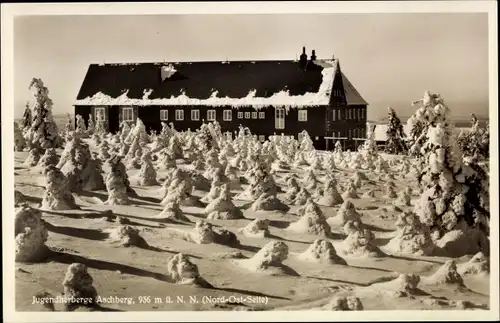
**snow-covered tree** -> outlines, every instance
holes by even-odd
[[[85,122],[85,121],[81,115],[76,115],[76,127],[75,132],[81,135],[86,134],[87,130],[87,128]]]
[[[67,117],[67,121],[65,125],[65,132],[68,133],[74,130],[74,121],[71,115],[68,112]]]
[[[443,104],[443,100],[439,94],[432,94],[428,91],[425,91],[424,98],[413,102],[412,104],[416,105],[420,104],[420,106],[408,121],[408,125],[411,127],[410,136],[410,154],[414,156],[421,156],[421,148],[428,139],[427,135],[427,131],[430,126],[447,120],[449,109]]]
[[[480,238],[489,233],[489,211],[487,207],[489,197],[484,195],[490,183],[486,182],[483,174],[479,173],[471,167],[463,163],[462,155],[455,139],[452,134],[452,127],[448,120],[449,110],[440,96],[426,92],[424,98],[421,102],[422,106],[419,110],[424,111],[425,119],[429,124],[425,126],[425,131],[421,136],[427,138],[420,150],[424,167],[417,178],[423,191],[419,200],[416,204],[415,211],[422,223],[429,226],[435,237],[441,238],[450,231],[458,230],[465,232],[471,228],[475,233],[480,232],[484,233],[474,236]],[[473,241],[481,248],[486,248],[484,240]]]
[[[89,114],[88,125],[87,129],[88,135],[92,135],[94,133],[95,129],[94,122],[92,116],[92,114]]]
[[[23,134],[17,123],[18,122],[14,122],[14,150],[17,151],[23,151],[26,147],[26,142],[23,136]]]
[[[390,106],[388,109],[388,125],[386,133],[387,139],[386,143],[385,152],[393,154],[398,154],[406,152],[407,149],[405,141],[406,136],[404,132],[403,127],[400,120],[393,109]]]
[[[29,107],[31,110],[31,123],[29,126],[24,128],[27,140],[29,141],[31,145],[35,145],[43,149],[48,148],[58,148],[62,143],[62,139],[59,135],[56,123],[53,121],[52,110],[53,101],[48,96],[49,92],[40,78],[33,78],[28,89],[32,90],[35,99],[29,102]]]
[[[310,151],[314,150],[314,147],[313,142],[310,137],[307,131],[305,130],[303,130],[300,134],[300,150],[305,151]]]
[[[29,102],[27,102],[25,106],[25,113],[24,111],[23,117],[19,125],[22,130],[30,128],[32,123],[32,113]]]
[[[484,159],[489,157],[489,125],[483,128],[479,126],[479,121],[474,114],[471,114],[471,129],[468,133],[463,131],[458,135],[457,141],[465,157],[472,157],[472,161],[477,161],[480,159]]]

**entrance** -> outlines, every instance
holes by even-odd
[[[108,118],[109,132],[113,134],[118,133],[119,131],[119,107],[117,106],[109,106],[108,111]]]

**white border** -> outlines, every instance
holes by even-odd
[[[498,213],[498,126],[497,121],[498,94],[497,6],[496,1],[433,1],[349,2],[290,2],[188,3],[85,3],[1,4],[1,27],[2,119],[2,155],[3,179],[2,183],[3,213],[2,219],[4,230],[2,237],[4,246],[3,267],[3,308],[6,322],[62,322],[79,321],[94,322],[145,321],[158,322],[167,320],[180,322],[189,321],[310,321],[355,320],[362,321],[467,320],[499,320],[498,255]],[[14,256],[13,243],[14,239],[13,222],[13,153],[13,108],[14,104],[13,85],[13,17],[19,15],[142,15],[177,14],[257,14],[356,13],[407,13],[409,12],[432,13],[487,12],[489,16],[489,78],[490,92],[489,109],[491,140],[491,221],[491,257],[490,311],[395,311],[323,312],[301,311],[247,312],[243,315],[239,312],[110,312],[68,313],[42,312],[14,312]]]

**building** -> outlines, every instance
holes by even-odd
[[[116,64],[93,64],[89,66],[75,103],[75,115],[79,114],[88,122],[89,115],[96,120],[104,120],[109,131],[116,134],[122,122],[133,122],[139,117],[149,130],[161,131],[161,122],[172,123],[177,130],[196,130],[203,122],[218,121],[223,131],[236,132],[240,124],[247,127],[262,141],[272,134],[297,136],[303,129],[308,132],[317,149],[333,149],[335,140],[341,140],[346,148],[354,147],[356,138],[365,138],[367,104],[341,70],[338,59],[318,60],[314,51],[309,59],[304,48],[299,60],[279,61],[244,61]]]
[[[375,126],[375,131],[374,129],[376,143],[380,148],[384,148],[387,140],[387,136],[388,122],[387,118],[383,118],[376,121],[367,121]],[[461,132],[468,132],[472,129],[471,124],[469,117],[453,117],[448,120],[453,126],[454,134],[457,135]],[[408,122],[409,117],[404,116],[400,118],[402,124],[404,133],[408,139],[411,138],[411,128]],[[484,117],[479,117],[479,124],[481,127],[485,127],[488,119]]]

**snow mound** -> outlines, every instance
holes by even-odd
[[[387,295],[397,297],[406,297],[414,295],[422,295],[422,290],[418,289],[418,285],[421,281],[421,277],[415,274],[400,274],[396,279],[386,282],[373,284],[366,289],[373,289]]]
[[[293,200],[293,204],[296,205],[305,205],[310,198],[311,198],[311,194],[304,188],[300,188],[299,192],[295,195],[295,199]]]
[[[463,280],[461,276],[458,272],[456,262],[453,260],[447,260],[435,273],[428,277],[423,277],[422,282],[428,285],[450,284],[457,285],[461,287],[465,286]]]
[[[140,236],[138,229],[132,226],[128,225],[121,225],[116,228],[109,230],[109,237],[112,242],[117,242],[121,245],[125,247],[135,246],[139,247],[143,247],[147,246],[147,242]]]
[[[330,218],[332,222],[336,223],[342,226],[344,226],[348,221],[361,222],[361,216],[356,210],[354,205],[351,201],[347,200],[345,200],[337,212],[336,216],[334,218]]]
[[[320,205],[331,207],[342,203],[345,201],[343,199],[337,190],[334,179],[330,179],[325,182],[322,195],[316,202]]]
[[[457,229],[447,232],[439,239],[435,243],[437,247],[439,247],[440,251],[443,255],[452,257],[455,256],[460,256],[466,254],[475,254],[479,252],[482,252],[489,256],[490,245],[490,241],[483,231],[476,227],[472,228],[464,226],[458,226]]]
[[[287,212],[289,209],[289,207],[277,198],[275,194],[262,193],[257,200],[253,202],[250,209],[253,211],[278,211]]]
[[[489,274],[490,270],[490,263],[488,258],[481,252],[480,252],[475,255],[467,262],[463,264],[458,264],[458,271],[461,276],[476,275],[482,275]]]
[[[245,236],[255,238],[261,238],[268,237],[270,236],[269,227],[269,220],[265,219],[255,219],[246,226],[239,231]]]
[[[41,157],[40,153],[40,149],[36,148],[33,148],[29,150],[29,152],[28,156],[26,159],[23,164],[26,167],[33,167],[37,165]]]
[[[359,197],[357,191],[356,185],[351,181],[349,181],[346,188],[344,193],[342,194],[342,198],[345,199],[358,199]]]
[[[238,263],[243,267],[247,269],[252,271],[263,272],[270,270],[274,268],[279,268],[283,266],[282,262],[288,258],[289,253],[288,246],[284,243],[280,241],[272,241],[267,244],[260,250],[250,259],[239,260]]]
[[[204,210],[204,214],[206,214],[208,219],[221,219],[225,220],[234,219],[240,219],[244,218],[243,214],[241,210],[235,206],[231,199],[229,189],[227,184],[223,184],[220,190],[219,196],[214,199],[208,204]]]
[[[79,263],[72,263],[67,270],[62,284],[64,289],[64,295],[70,302],[66,303],[65,306],[70,309],[86,304],[81,302],[83,298],[92,300],[86,306],[96,306],[98,294],[93,284],[93,278],[89,273],[86,265]],[[70,299],[75,299],[75,301],[71,303]]]
[[[189,220],[183,213],[181,209],[179,203],[180,205],[179,199],[174,199],[165,204],[165,206],[161,213],[159,214],[158,218],[166,220],[175,220],[189,222]]]
[[[188,241],[198,244],[207,244],[212,243],[231,246],[236,246],[241,244],[234,233],[224,228],[215,227],[210,223],[204,220],[198,220],[195,225],[195,228],[190,232],[185,232],[183,238]]]
[[[431,255],[435,249],[434,243],[432,240],[429,228],[421,223],[419,218],[414,212],[406,212],[399,215],[395,224],[397,228],[395,237],[391,239],[384,249],[391,253],[415,254],[418,255]]]
[[[58,157],[55,149],[53,148],[50,148],[46,149],[44,154],[39,160],[36,166],[37,169],[40,174],[44,174],[45,173],[45,169],[50,166],[55,166],[57,165],[59,161],[59,157]]]
[[[188,285],[193,285],[205,288],[212,288],[214,287],[201,277],[201,276],[197,265],[192,263],[187,255],[180,253],[170,259],[167,265],[167,272],[172,281],[179,284]]]
[[[384,254],[375,243],[375,237],[373,233],[369,230],[363,227],[360,222],[347,221],[344,227],[344,231],[349,235],[340,243],[339,249],[345,256],[358,257],[379,257],[384,256]]]
[[[14,193],[15,202],[14,202],[16,207],[17,206],[26,202],[27,198],[26,196],[19,191],[17,190],[15,190]]]
[[[54,165],[49,165],[45,171],[45,190],[41,205],[41,208],[45,210],[62,210],[79,209],[72,194],[70,193],[69,182],[65,175]]]
[[[315,204],[310,198],[303,209],[303,215],[298,221],[291,223],[287,229],[288,230],[298,233],[307,233],[327,237],[331,237],[331,229],[329,224],[327,223],[326,218],[316,203]]]
[[[323,306],[324,311],[325,310],[338,311],[358,311],[363,310],[363,306],[360,299],[354,296],[347,296],[345,297],[335,297],[327,304]]]
[[[323,263],[332,264],[347,265],[347,263],[344,259],[337,255],[335,249],[330,241],[322,239],[316,239],[311,246],[310,246],[302,253],[298,257],[299,259],[307,261]]]
[[[23,205],[15,209],[15,258],[16,262],[38,262],[48,255],[49,250],[45,244],[48,238],[48,232],[42,220],[40,211],[32,208],[26,205]]]
[[[401,207],[407,206],[411,206],[412,190],[410,187],[406,187],[404,190],[399,193],[397,198],[394,202],[394,205],[397,206],[403,206]]]

